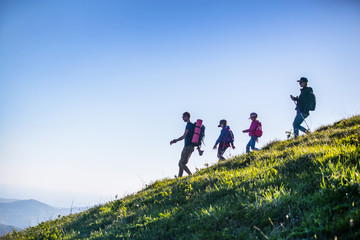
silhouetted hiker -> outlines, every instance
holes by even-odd
[[[218,127],[221,127],[222,129],[218,138],[213,148],[214,149],[216,149],[218,144],[219,144],[217,156],[219,158],[219,162],[220,161],[226,160],[223,156],[228,147],[229,148],[231,144],[231,146],[234,150],[235,149],[234,142],[234,136],[231,130],[230,131],[230,126],[227,125],[227,121],[225,120],[220,120]]]
[[[316,101],[315,96],[313,93],[313,89],[310,87],[308,87],[308,79],[304,77],[301,77],[300,80],[296,80],[298,81],[301,87],[301,92],[299,96],[297,97],[290,95],[290,98],[295,102],[296,106],[295,111],[296,109],[297,113],[293,123],[294,133],[295,138],[297,138],[299,134],[299,130],[300,130],[305,133],[310,133],[310,131],[309,126],[306,130],[301,124],[304,120],[307,126],[305,119],[309,116],[309,110],[313,111],[314,110],[315,110]]]
[[[257,142],[258,138],[262,136],[262,126],[261,122],[258,121],[258,115],[254,112],[250,114],[250,118],[252,121],[249,129],[243,130],[243,133],[247,133],[248,131],[250,138],[250,140],[246,146],[246,153],[250,152],[250,147],[252,150],[259,151],[259,149],[257,148],[255,148],[255,143]]]
[[[194,129],[194,125],[190,122],[190,113],[188,112],[184,112],[182,116],[183,120],[183,121],[187,123],[184,134],[180,137],[171,141],[170,144],[171,145],[175,143],[184,139],[184,143],[185,145],[183,149],[181,154],[181,158],[179,162],[179,170],[178,177],[182,177],[184,169],[190,176],[192,174],[188,167],[186,165],[188,162],[191,155],[194,150],[194,146],[192,143],[192,137]]]

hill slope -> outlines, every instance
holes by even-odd
[[[322,127],[315,132],[306,136],[284,141],[275,141],[269,144],[259,152],[242,155],[202,170],[192,176],[179,179],[165,179],[154,183],[137,193],[81,213],[44,223],[19,233],[8,235],[6,239],[34,238],[39,239],[55,239],[59,237],[66,239],[360,239],[360,169],[359,165],[360,149],[359,139],[360,135],[360,115],[337,122],[333,125]]]

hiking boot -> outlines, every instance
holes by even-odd
[[[202,156],[204,152],[204,150],[199,150],[199,155]]]
[[[307,129],[305,132],[305,134],[310,134],[311,133],[310,129]]]

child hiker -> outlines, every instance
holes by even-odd
[[[234,136],[228,125],[227,127],[227,121],[225,120],[221,120],[219,125],[217,126],[222,128],[220,135],[215,144],[213,148],[214,149],[218,148],[217,147],[217,144],[219,144],[217,156],[219,159],[219,161],[227,160],[223,157],[223,155],[228,147],[231,145],[232,148],[235,149],[235,147],[233,143],[234,141]]]
[[[258,115],[254,112],[250,114],[250,118],[248,118],[252,120],[252,122],[249,129],[245,130],[243,130],[243,133],[249,133],[250,138],[251,136],[250,140],[246,146],[246,153],[250,152],[250,148],[253,150],[258,151],[261,149],[255,148],[255,144],[257,141],[259,136],[260,138],[262,134],[262,127],[261,122],[257,121]]]

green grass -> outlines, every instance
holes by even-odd
[[[360,151],[360,115],[322,127],[313,133],[299,138],[285,141],[274,141],[265,146],[262,151],[242,155],[199,171],[195,174],[181,179],[166,179],[157,181],[135,194],[88,210],[82,213],[59,218],[22,231],[7,235],[1,239],[175,239],[335,239],[360,239],[360,169],[359,165]]]

